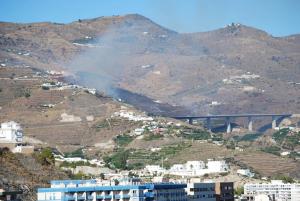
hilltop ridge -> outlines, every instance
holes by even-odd
[[[166,103],[183,106],[200,114],[240,113],[245,112],[299,112],[299,99],[297,95],[300,88],[296,84],[300,74],[298,66],[300,62],[299,57],[300,52],[297,35],[285,37],[274,37],[264,31],[244,25],[233,23],[223,28],[208,32],[190,33],[180,33],[164,28],[145,17],[137,14],[130,14],[122,16],[102,17],[86,20],[80,19],[74,22],[65,24],[49,23],[48,22],[27,24],[0,23],[0,64],[7,66],[28,66],[40,69],[61,69],[75,73],[79,71],[85,71],[99,76],[103,75],[103,66],[109,68],[104,70],[109,80],[109,85],[122,88],[151,98]],[[91,87],[100,87],[94,82],[90,82]],[[211,102],[219,103],[212,107]]]

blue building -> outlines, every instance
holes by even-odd
[[[142,184],[136,180],[132,180],[126,183],[122,182],[118,185],[113,185],[109,183],[98,182],[97,180],[56,180],[51,182],[51,188],[38,188],[38,201],[70,201],[77,201],[81,200],[92,201],[187,201],[187,195],[185,189],[187,186],[186,184],[164,183],[150,183]]]

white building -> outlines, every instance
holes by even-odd
[[[188,171],[192,171],[202,169],[206,168],[205,167],[205,163],[202,161],[187,161],[185,165],[185,166],[187,170]]]
[[[252,196],[254,197],[261,194],[266,195],[270,197],[272,201],[299,201],[300,199],[300,184],[294,183],[284,183],[280,180],[272,180],[271,183],[248,183],[244,185],[244,192],[245,196]]]
[[[135,136],[136,135],[140,135],[143,134],[143,133],[145,129],[143,128],[136,128],[134,131]]]
[[[11,122],[6,122],[1,124],[0,133],[0,143],[21,143],[23,139],[23,132],[21,128],[20,124],[17,123],[13,121],[9,121]]]
[[[153,118],[151,117],[149,117],[145,115],[136,114],[133,112],[132,111],[120,110],[120,112],[117,112],[113,115],[118,116],[119,116],[127,119],[131,121],[153,121]]]
[[[170,167],[170,172],[177,172],[186,171],[185,165],[183,164],[175,164]]]
[[[169,183],[141,183],[137,180],[126,182],[121,182],[117,185],[113,182],[106,182],[94,180],[62,180],[60,181],[51,181],[51,188],[38,188],[37,197],[37,201],[47,201],[51,200],[55,201],[76,200],[106,200],[135,201],[152,200],[163,201],[187,201],[187,195],[185,191],[186,184]]]
[[[146,165],[145,168],[145,170],[149,172],[151,174],[158,174],[165,173],[166,171],[166,170],[158,165]]]
[[[202,161],[188,161],[184,164],[175,164],[172,166],[171,167],[169,171],[169,174],[181,176],[200,176],[205,174],[216,173],[223,173],[228,171],[230,169],[224,160],[216,161],[209,160],[205,166],[205,163]]]
[[[215,161],[209,160],[207,163],[207,168],[210,172],[211,173],[215,172],[216,173],[228,172],[229,168],[227,164],[224,160]]]
[[[254,201],[271,201],[271,198],[269,196],[261,194],[262,195],[258,195],[254,196]]]
[[[26,145],[27,146],[19,145],[21,146],[17,146],[14,148],[12,150],[13,153],[19,153],[30,154],[34,152],[34,146],[30,146]]]
[[[237,174],[249,177],[252,177],[256,174],[252,173],[249,169],[238,169],[237,172]]]
[[[280,155],[282,156],[286,156],[290,155],[290,152],[288,151],[284,151],[286,152],[281,152]]]

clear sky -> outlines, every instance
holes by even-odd
[[[32,22],[49,21],[53,22],[66,23],[80,19],[92,18],[102,16],[120,15],[136,13],[146,16],[157,23],[175,31],[182,32],[196,32],[207,31],[223,27],[227,24],[234,22],[262,29],[275,36],[283,36],[300,33],[300,0],[0,0],[0,21],[17,22]]]

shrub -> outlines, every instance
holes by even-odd
[[[30,92],[25,92],[25,97],[28,98],[31,96]]]
[[[44,90],[48,90],[51,89],[47,86],[42,86],[42,89]]]
[[[99,176],[102,181],[103,179],[104,181],[105,177],[104,173],[100,173],[100,174]]]
[[[3,155],[10,152],[9,148],[7,147],[3,147],[5,148],[0,148],[0,156],[4,156]]]
[[[238,141],[254,141],[259,137],[261,136],[261,133],[255,133],[253,134],[247,134],[239,138],[238,137]]]
[[[243,194],[244,194],[244,187],[242,186],[243,187],[238,187],[234,190],[234,194],[239,196]]]
[[[52,152],[51,148],[43,148],[40,153],[38,153],[37,152],[36,157],[39,163],[41,163],[43,165],[50,165],[54,164],[55,160],[53,155]]]
[[[226,176],[229,175],[229,172],[224,172],[219,174],[222,176]]]
[[[95,167],[95,165],[92,165],[88,162],[79,161],[77,162],[69,162],[65,161],[61,163],[60,166],[61,167],[65,167],[76,168],[78,166],[90,166]]]
[[[209,132],[202,130],[196,129],[192,129],[190,133],[186,132],[183,133],[183,137],[187,139],[194,140],[206,140],[211,138],[211,136]]]
[[[79,180],[80,179],[89,179],[89,176],[84,174],[85,173],[79,172],[78,173],[71,176],[71,179]]]
[[[162,135],[158,134],[147,134],[149,135],[144,135],[144,138],[142,138],[146,141],[150,141],[159,139],[163,137]]]
[[[132,170],[133,168],[133,170],[136,169],[140,169],[144,168],[144,164],[140,162],[136,162],[138,163],[129,164],[128,167],[128,169]]]
[[[132,136],[126,135],[121,135],[117,136],[114,140],[115,141],[117,145],[121,146],[125,146],[129,144],[129,143],[133,141],[134,138]]]
[[[281,143],[288,134],[289,133],[289,129],[287,128],[283,128],[285,129],[281,129],[273,134],[273,136],[274,140],[278,143]]]
[[[263,151],[267,153],[273,154],[276,155],[280,155],[280,151],[281,149],[279,147],[275,146],[269,146],[271,147],[267,147],[260,149]]]
[[[64,154],[66,158],[67,157],[77,157],[84,158],[84,154],[81,148],[76,150],[75,151],[66,153]]]
[[[121,150],[117,152],[110,156],[107,156],[103,158],[106,164],[106,166],[113,168],[121,169],[123,170],[128,169],[127,166],[127,160],[129,156],[129,152],[128,150],[124,151],[125,150]]]
[[[285,175],[278,175],[273,178],[277,180],[282,180],[284,184],[285,183],[293,183],[296,181],[292,180],[294,179],[290,177]]]

